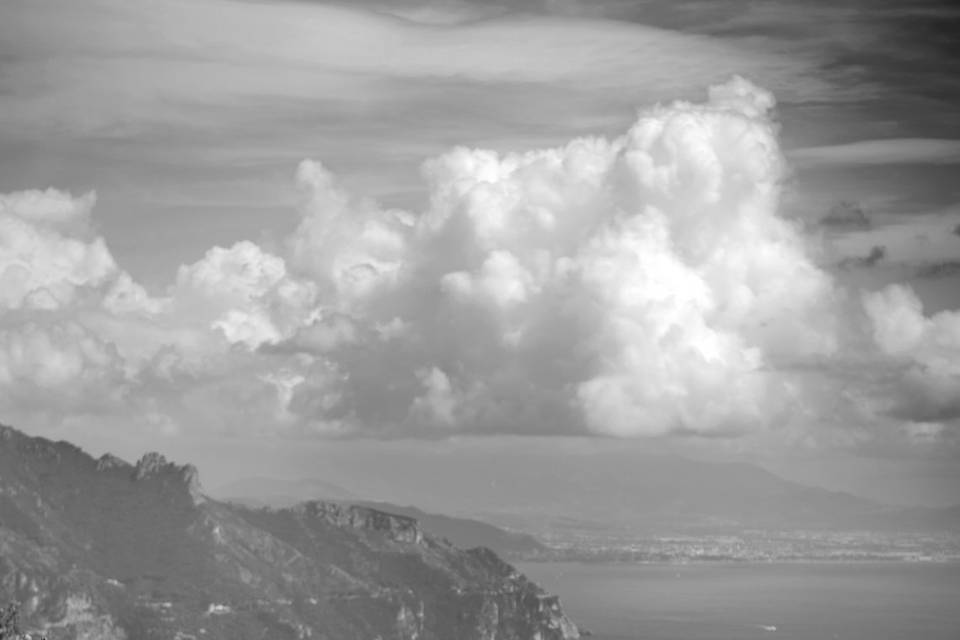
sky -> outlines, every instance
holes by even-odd
[[[690,0],[297,2],[281,0],[7,0],[0,5],[0,420],[23,430],[133,457],[153,448],[198,463],[209,485],[244,475],[323,476],[325,459],[361,468],[375,454],[396,480],[425,452],[468,459],[631,450],[753,462],[795,480],[903,504],[955,504],[960,484],[960,61],[956,42],[960,13],[947,2]]]

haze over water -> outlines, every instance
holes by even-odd
[[[956,563],[865,563],[677,564],[622,565],[573,563],[521,563],[518,568],[560,597],[566,611],[598,640],[879,640],[894,639],[955,640],[960,634],[960,564]]]

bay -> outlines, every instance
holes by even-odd
[[[518,569],[560,597],[566,612],[578,625],[591,631],[595,640],[896,640],[905,639],[960,640],[960,563],[863,562],[851,563],[768,563],[610,564],[564,562],[560,563],[518,563]]]

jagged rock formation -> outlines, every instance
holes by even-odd
[[[203,498],[199,481],[199,474],[197,468],[190,464],[179,466],[166,460],[160,453],[151,452],[142,456],[133,469],[133,478],[137,481],[156,481],[162,483],[170,483],[175,486],[185,488],[194,503],[199,503]]]
[[[335,526],[382,532],[390,539],[397,542],[405,542],[418,545],[423,543],[423,534],[417,521],[413,518],[392,514],[366,507],[317,501],[309,501],[293,507],[293,511],[307,518],[320,518]]]
[[[335,484],[313,478],[290,480],[260,477],[256,478],[245,478],[219,489],[219,494],[224,501],[252,507],[287,507],[310,500],[321,499],[326,501],[370,507],[376,510],[409,517],[417,521],[425,532],[448,541],[461,548],[483,546],[491,548],[503,557],[519,560],[526,560],[547,556],[551,550],[532,535],[500,528],[483,521],[468,518],[447,516],[423,511],[415,507],[383,502],[364,501],[354,495],[350,498],[344,497],[349,491]]]
[[[0,425],[0,599],[21,601],[24,626],[45,632],[51,640],[88,638],[140,640],[196,638],[242,640],[249,638],[342,640],[384,638],[409,640],[562,640],[580,637],[576,628],[565,616],[559,603],[487,549],[460,550],[423,532],[416,519],[369,508],[312,501],[281,510],[244,508],[204,498],[194,467],[173,465],[158,454],[146,454],[135,466],[108,455],[95,460],[71,444],[30,437]]]
[[[97,471],[105,471],[113,469],[120,469],[129,468],[129,464],[112,454],[106,453],[98,459],[96,467]]]

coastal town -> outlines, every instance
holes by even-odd
[[[625,563],[714,561],[718,562],[889,561],[941,562],[960,560],[960,536],[953,534],[883,533],[867,531],[782,531],[749,530],[721,535],[710,534],[646,535],[638,537],[626,532],[613,532],[602,534],[593,531],[581,534],[566,532],[546,538],[551,549],[543,559],[597,562],[621,562]]]

